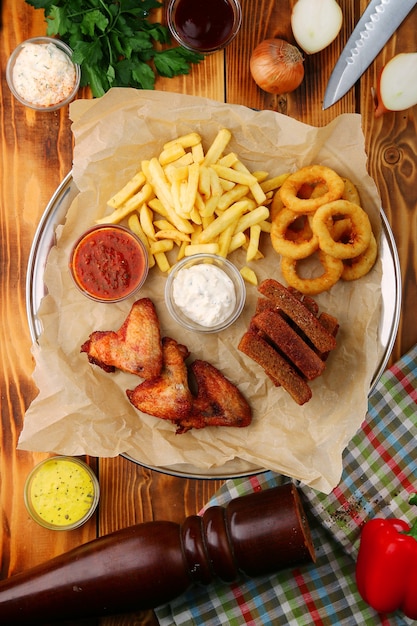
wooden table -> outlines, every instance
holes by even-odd
[[[36,113],[20,105],[9,93],[4,72],[8,56],[17,44],[28,37],[46,34],[42,10],[35,10],[22,0],[4,0],[2,8],[2,30],[0,44],[2,75],[1,106],[1,145],[0,248],[1,262],[0,283],[1,424],[0,444],[1,544],[1,578],[10,576],[95,537],[132,524],[156,519],[182,522],[185,516],[196,513],[220,486],[221,481],[187,480],[144,469],[122,458],[89,460],[99,474],[102,494],[97,517],[80,529],[67,533],[55,533],[41,528],[29,519],[23,500],[23,487],[28,471],[46,455],[16,451],[25,411],[37,393],[31,378],[34,365],[31,355],[31,342],[25,307],[25,284],[28,255],[38,222],[54,190],[72,167],[72,139],[67,107],[56,113]],[[305,59],[306,78],[299,89],[289,95],[271,96],[259,90],[249,74],[249,58],[254,46],[264,38],[280,36],[291,40],[289,17],[294,0],[242,0],[243,24],[238,37],[227,50],[209,57],[187,76],[157,81],[157,89],[203,96],[259,109],[275,110],[312,125],[323,126],[342,113],[360,112],[366,140],[369,172],[376,182],[397,243],[402,271],[403,302],[400,326],[391,361],[395,361],[417,342],[416,240],[417,208],[417,107],[375,120],[371,88],[377,84],[378,71],[395,53],[417,51],[417,7],[408,17],[358,83],[341,101],[326,111],[322,111],[322,99],[329,75],[355,22],[367,3],[338,0],[344,12],[344,23],[340,36],[328,49]],[[153,612],[98,619],[87,623],[111,626],[157,624]],[[79,97],[89,97],[86,90]]]

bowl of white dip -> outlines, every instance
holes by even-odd
[[[211,333],[223,331],[236,321],[244,308],[246,297],[246,289],[244,280],[236,266],[225,258],[211,254],[198,254],[183,258],[171,269],[166,282],[165,291],[165,299],[168,310],[174,320],[184,327],[190,330],[203,333]]]
[[[36,37],[24,41],[18,45],[9,58],[6,69],[6,77],[9,88],[16,99],[25,106],[40,111],[54,111],[69,103],[75,96],[79,88],[81,74],[79,66],[72,61],[72,49],[60,40],[48,37]]]

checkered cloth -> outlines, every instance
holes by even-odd
[[[415,509],[408,504],[409,495],[417,489],[417,345],[383,375],[370,396],[366,420],[345,451],[343,457],[343,474],[339,485],[327,496],[297,482],[310,523],[317,559],[316,563],[285,570],[274,575],[255,579],[242,579],[231,585],[216,583],[206,587],[194,587],[169,605],[158,608],[156,612],[161,626],[266,626],[270,625],[295,626],[310,624],[322,626],[369,626],[403,626],[416,624],[399,612],[388,615],[379,614],[364,603],[357,591],[355,580],[355,561],[358,551],[361,525],[373,517],[400,517],[411,524],[415,518]],[[266,472],[251,477],[227,481],[207,505],[224,505],[231,499],[248,493],[282,484],[290,479],[271,472]]]

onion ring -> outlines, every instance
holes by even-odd
[[[307,213],[317,210],[320,206],[341,198],[344,190],[344,183],[342,178],[334,171],[326,166],[317,165],[313,165],[302,168],[288,177],[284,182],[279,190],[281,199],[285,206],[296,212]],[[305,183],[315,186],[319,183],[325,183],[327,187],[327,191],[318,197],[302,198],[298,197],[298,193]]]
[[[319,207],[315,213],[312,220],[312,226],[313,230],[318,236],[320,249],[333,256],[340,259],[347,259],[357,257],[366,250],[370,243],[372,231],[368,215],[360,206],[345,200],[338,200]],[[332,217],[341,215],[350,218],[352,223],[350,238],[349,242],[337,241],[333,238],[329,222]]]
[[[269,208],[270,210],[270,219],[272,223],[276,216],[284,207],[284,205],[280,197],[279,191],[277,191],[274,195],[271,203]]]
[[[351,281],[358,279],[366,275],[372,268],[376,262],[377,254],[377,245],[375,237],[372,232],[370,243],[367,249],[359,256],[347,261],[344,261],[344,268],[341,276],[342,280]]]
[[[281,261],[281,270],[284,278],[288,284],[296,289],[300,292],[307,295],[316,295],[330,289],[340,278],[344,268],[343,261],[335,258],[319,250],[318,258],[324,270],[321,275],[313,278],[301,278],[297,272],[297,260],[283,257]]]
[[[284,207],[275,217],[272,223],[270,235],[273,248],[278,254],[295,259],[301,259],[309,256],[319,248],[319,241],[318,237],[311,229],[308,217],[294,212]],[[297,220],[303,216],[305,223],[302,229],[295,231],[298,234],[292,238],[289,237],[289,227]]]
[[[355,204],[359,205],[361,204],[360,199],[359,193],[356,187],[350,179],[342,177],[344,184],[344,191],[342,195],[342,199],[347,200]]]
[[[328,191],[328,186],[323,182],[319,182],[315,184],[309,183],[303,183],[298,192],[298,197],[303,199],[316,198],[321,196]],[[342,177],[344,184],[344,190],[340,198],[346,200],[361,205],[359,193],[356,187],[350,179]]]

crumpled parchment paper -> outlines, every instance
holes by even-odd
[[[271,111],[254,111],[247,108],[184,95],[114,88],[101,99],[75,101],[70,110],[75,140],[73,178],[80,192],[69,208],[65,223],[56,230],[57,243],[49,255],[44,277],[48,292],[38,312],[44,330],[32,350],[36,364],[33,376],[39,392],[26,413],[18,448],[64,454],[109,457],[124,453],[142,464],[180,473],[207,476],[229,476],[267,468],[294,478],[327,493],[338,483],[342,468],[341,453],[366,416],[368,391],[382,352],[378,339],[378,326],[381,314],[381,266],[380,261],[367,277],[349,284],[341,281],[329,291],[316,297],[321,309],[339,318],[338,348],[330,355],[324,374],[311,383],[313,398],[300,408],[282,388],[275,388],[261,368],[237,350],[238,343],[248,324],[258,296],[256,288],[248,284],[246,308],[235,326],[217,335],[199,335],[185,330],[170,319],[164,303],[165,276],[154,266],[144,287],[136,297],[118,304],[96,304],[78,293],[68,272],[69,253],[75,240],[99,218],[112,212],[105,202],[137,171],[142,160],[158,155],[166,141],[192,131],[200,132],[206,149],[222,126],[231,129],[233,137],[230,147],[251,170],[266,170],[273,176],[315,163],[329,166],[355,182],[376,234],[380,237],[380,202],[374,182],[368,175],[360,115],[344,114],[322,129],[312,127]],[[133,389],[141,379],[121,372],[110,374],[90,364],[79,348],[94,330],[116,330],[121,326],[135,299],[146,296],[152,298],[160,319],[162,332],[189,347],[192,360],[199,357],[212,363],[241,389],[253,408],[253,423],[247,428],[208,428],[177,435],[173,424],[139,412],[128,402],[125,389]],[[274,253],[265,234],[261,244],[266,257],[251,264],[260,281],[269,276],[281,280],[278,256]],[[247,263],[241,251],[231,258],[240,268]]]

